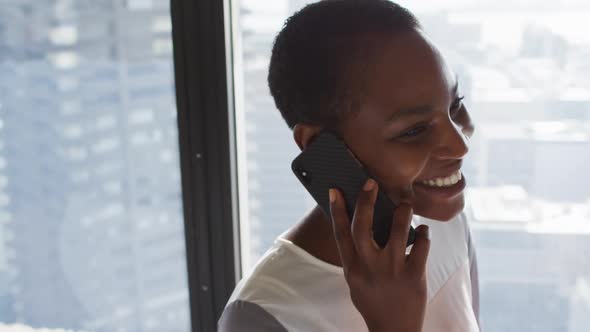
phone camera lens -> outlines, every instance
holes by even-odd
[[[311,175],[307,170],[303,169],[298,169],[298,173],[300,177],[300,178],[304,183],[309,184],[311,181]]]

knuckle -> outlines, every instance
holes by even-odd
[[[399,238],[403,237],[404,233],[404,228],[400,226],[396,226],[398,227],[392,227],[391,234],[391,236],[395,238]]]

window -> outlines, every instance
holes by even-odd
[[[154,119],[154,114],[152,110],[150,109],[146,109],[142,110],[138,110],[131,112],[130,116],[129,117],[129,123],[133,125],[138,125],[148,123],[153,121]]]
[[[49,39],[53,44],[58,45],[71,45],[76,43],[77,37],[77,29],[73,26],[63,25],[58,27],[53,28],[49,33]]]
[[[459,76],[466,102],[477,128],[464,169],[470,181],[468,195],[471,225],[478,252],[481,290],[481,321],[486,331],[582,331],[590,325],[590,265],[580,263],[585,257],[580,255],[590,250],[590,178],[586,175],[590,156],[590,38],[587,32],[590,7],[586,1],[485,1],[476,3],[456,0],[452,1],[399,1],[417,15],[425,29]],[[287,17],[312,0],[243,0],[239,4],[235,66],[239,171],[241,209],[242,265],[246,273],[277,236],[301,218],[313,202],[290,172],[290,162],[299,152],[268,91],[266,78],[273,39]]]
[[[109,151],[111,151],[119,147],[120,143],[119,139],[116,137],[108,137],[110,138],[106,138],[102,139],[93,145],[93,152],[97,154],[100,154]]]
[[[170,33],[172,28],[171,23],[168,17],[162,16],[160,17],[156,17],[152,23],[152,31],[158,33]]]
[[[0,68],[6,68],[0,78],[0,105],[1,139],[5,146],[0,152],[0,290],[0,330],[30,331],[43,328],[73,331],[166,331],[181,332],[190,330],[189,308],[179,160],[177,124],[173,121],[154,121],[175,112],[170,27],[169,0],[88,1],[40,0],[25,2],[0,0]],[[145,154],[133,153],[134,133],[139,124],[146,134],[140,139],[159,144],[144,146]],[[134,185],[137,176],[159,179],[163,173],[167,175],[156,188]],[[130,97],[136,91],[146,91],[141,105],[134,105]],[[151,155],[156,161],[165,155],[165,162],[145,163],[145,155]],[[144,72],[129,70],[132,64],[140,66]],[[155,57],[152,48],[155,44],[161,56]],[[146,73],[150,73],[149,88],[145,87]],[[133,37],[125,33],[135,25]],[[162,140],[162,133],[170,133],[170,137]]]
[[[69,125],[63,129],[63,136],[69,139],[73,139],[81,137],[83,132],[82,128],[74,123],[70,125]]]
[[[116,119],[114,115],[110,114],[104,114],[106,115],[101,115],[96,121],[96,125],[98,129],[106,129],[114,127],[116,124]]]

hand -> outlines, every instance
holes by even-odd
[[[345,278],[349,286],[352,302],[363,317],[371,332],[420,332],[423,324],[427,296],[426,271],[426,262],[430,246],[429,231],[426,225],[419,226],[416,230],[416,239],[410,254],[406,256],[405,249],[413,212],[409,204],[401,204],[396,210],[389,240],[386,246],[382,249],[374,242],[372,230],[374,206],[378,191],[378,184],[370,178],[359,194],[352,223],[350,223],[342,195],[337,189],[330,189],[331,215],[335,237],[340,255]]]

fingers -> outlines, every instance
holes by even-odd
[[[427,225],[421,225],[416,228],[416,238],[412,248],[410,254],[407,259],[407,262],[409,270],[418,275],[422,275],[425,273],[426,265],[430,247],[430,240],[429,229]]]
[[[408,236],[413,214],[413,209],[409,204],[403,203],[396,208],[394,215],[394,219],[391,227],[390,236],[387,246],[394,257],[400,258],[405,256],[405,252]]]
[[[354,246],[354,242],[351,231],[349,218],[344,203],[341,193],[336,189],[330,189],[329,192],[330,206],[330,210],[334,234],[344,271],[347,271],[349,266],[351,266],[353,260],[356,256],[356,251]]]
[[[352,230],[353,238],[357,251],[361,257],[368,258],[371,253],[378,249],[373,239],[373,220],[375,200],[376,200],[378,189],[377,183],[370,178],[359,193],[357,199],[352,225]]]

